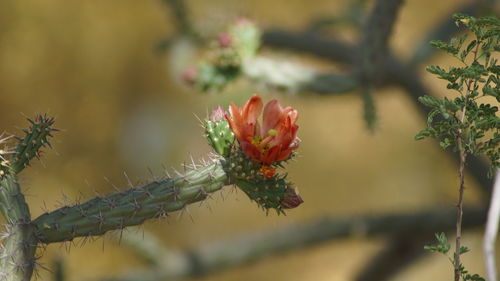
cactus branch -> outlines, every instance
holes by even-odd
[[[19,138],[19,142],[12,156],[11,171],[17,174],[22,171],[34,157],[39,158],[41,153],[40,149],[43,147],[50,146],[48,139],[53,131],[57,131],[57,129],[53,128],[54,118],[51,118],[45,115],[39,115],[34,118],[34,120],[28,119],[30,123],[29,129],[25,129],[23,130],[25,134],[24,138]]]
[[[108,231],[141,224],[148,219],[162,217],[171,212],[183,209],[186,205],[203,200],[211,193],[219,190],[229,183],[229,178],[225,172],[223,160],[217,160],[206,166],[189,171],[184,175],[174,178],[169,178],[149,183],[141,187],[129,189],[103,197],[97,197],[86,202],[72,206],[66,206],[51,212],[42,215],[35,220],[36,234],[42,243],[69,241],[77,237],[102,235]]]
[[[0,280],[5,281],[9,281],[30,280],[34,268],[35,260],[35,253],[38,241],[35,235],[34,228],[31,221],[29,208],[21,191],[15,175],[11,174],[7,174],[0,178],[0,210],[7,221],[6,229],[7,231],[4,236],[4,244],[1,250],[0,263]]]
[[[387,55],[388,47],[388,40],[390,35],[398,13],[403,2],[402,0],[379,0],[375,2],[374,7],[368,19],[365,24],[364,30],[361,42],[361,60],[359,72],[360,79],[363,86],[362,94],[364,105],[364,118],[369,129],[373,130],[376,122],[376,114],[374,100],[372,96],[372,87],[378,83],[381,77],[381,73],[379,70],[383,68],[383,64]]]

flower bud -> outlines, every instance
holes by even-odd
[[[225,122],[225,110],[219,105],[214,109],[210,115],[209,120],[213,122],[219,122],[224,120]]]
[[[304,202],[300,196],[299,197],[298,192],[296,188],[292,186],[288,186],[285,192],[284,198],[282,199],[281,204],[282,208],[286,209],[290,209],[294,208],[298,206]]]
[[[217,153],[225,157],[229,155],[231,147],[234,141],[234,135],[230,128],[228,123],[225,117],[226,111],[219,105],[215,110],[213,110],[209,117],[205,122],[205,129],[206,137],[209,143],[214,149]]]

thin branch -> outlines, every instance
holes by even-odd
[[[459,166],[459,176],[460,180],[459,185],[459,194],[458,201],[456,207],[456,235],[455,242],[454,265],[454,277],[455,281],[459,281],[461,274],[461,238],[462,230],[463,208],[463,200],[465,188],[464,182],[465,178],[465,167],[467,154],[464,150],[462,143],[462,137],[461,130],[459,130],[459,134],[457,136],[457,142],[458,152],[460,157]],[[465,106],[462,112],[465,112]],[[463,117],[461,121],[463,124]]]
[[[336,239],[358,236],[369,237],[391,234],[403,237],[419,235],[427,237],[438,230],[450,230],[454,228],[454,212],[450,210],[446,211],[429,210],[417,213],[390,215],[373,215],[345,218],[328,218],[318,219],[310,222],[281,228],[273,231],[250,234],[245,234],[241,236],[203,245],[198,248],[182,252],[169,251],[164,255],[169,258],[162,266],[140,271],[132,272],[121,277],[104,279],[108,281],[156,281],[170,279],[185,279],[202,276],[259,259],[265,256],[308,247]],[[486,210],[476,209],[467,209],[463,227],[470,228],[482,225],[486,218]]]

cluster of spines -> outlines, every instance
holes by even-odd
[[[239,149],[234,149],[227,159],[226,166],[226,170],[231,181],[239,187],[250,199],[254,201],[267,212],[271,209],[275,209],[278,214],[284,214],[283,207],[283,201],[286,195],[287,189],[291,187],[292,183],[286,181],[286,175],[275,175],[271,178],[267,178],[261,174],[260,168],[262,167],[262,164],[250,159]]]
[[[4,137],[3,133],[1,136],[0,134],[0,179],[2,179],[4,175],[8,173],[10,168],[10,166],[9,155],[13,153],[11,149],[8,147],[7,142],[11,137],[10,136]]]
[[[282,203],[285,197],[287,188],[291,185],[282,178],[273,178],[271,179],[264,179],[257,181],[236,180],[235,184],[252,200],[256,202],[258,206],[265,210],[267,214],[270,209],[274,209],[278,214],[285,214],[283,208]]]
[[[54,122],[54,118],[49,117],[46,115],[39,115],[32,119],[27,118],[31,126],[27,129],[22,129],[25,134],[24,138],[16,137],[18,143],[14,151],[11,156],[10,167],[14,173],[18,173],[28,166],[31,160],[35,157],[39,159],[42,152],[41,147],[51,147],[51,145],[47,138],[52,137],[52,132],[59,131],[53,127]]]

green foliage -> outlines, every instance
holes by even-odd
[[[500,119],[497,115],[498,106],[487,102],[493,98],[500,103],[500,68],[495,57],[500,50],[499,42],[500,34],[500,21],[494,17],[477,18],[461,14],[454,15],[457,25],[462,24],[472,33],[473,37],[468,41],[469,32],[447,43],[442,41],[432,41],[431,45],[446,52],[461,62],[460,66],[453,66],[446,69],[439,66],[428,66],[427,71],[448,82],[446,88],[454,92],[454,96],[441,98],[425,96],[419,98],[420,102],[431,109],[427,119],[427,128],[419,132],[415,137],[418,141],[427,137],[438,138],[443,149],[451,148],[460,155],[460,184],[458,205],[456,249],[453,258],[449,258],[454,268],[454,281],[466,280],[485,281],[477,274],[469,274],[461,262],[460,256],[468,252],[468,248],[460,245],[464,183],[464,175],[463,170],[468,155],[485,155],[491,161],[490,176],[496,168],[500,167]],[[424,248],[433,252],[438,252],[448,256],[450,246],[444,233],[437,233],[436,238],[438,243]]]
[[[454,258],[450,258],[448,255],[449,250],[451,248],[445,233],[441,232],[442,233],[436,233],[435,235],[437,243],[432,245],[427,245],[423,248],[431,252],[435,252],[443,254],[447,256],[452,264],[454,264]],[[484,281],[486,280],[477,274],[469,274],[462,264],[460,264],[459,269],[461,277],[463,281]],[[462,246],[460,248],[459,255],[462,255],[470,251],[468,247]]]
[[[432,41],[431,45],[446,52],[459,60],[461,65],[445,69],[439,66],[428,66],[427,71],[435,75],[440,79],[447,81],[447,88],[457,93],[455,97],[449,97],[440,98],[425,96],[419,98],[420,102],[431,108],[427,122],[428,127],[417,134],[415,138],[419,140],[428,137],[439,139],[442,149],[450,148],[457,152],[458,139],[462,142],[464,155],[484,155],[488,157],[491,163],[490,176],[495,168],[500,168],[500,119],[498,115],[498,105],[483,103],[485,97],[494,98],[500,103],[500,67],[495,57],[500,50],[500,20],[495,17],[476,18],[461,14],[454,15],[457,24],[463,25],[472,32],[473,38],[468,42],[469,33],[454,39],[448,43],[441,41]]]
[[[435,236],[438,243],[433,245],[428,245],[424,246],[424,249],[429,251],[432,252],[436,252],[444,254],[448,253],[450,249],[450,244],[449,244],[446,236],[445,233],[441,232],[442,233],[436,233]]]

